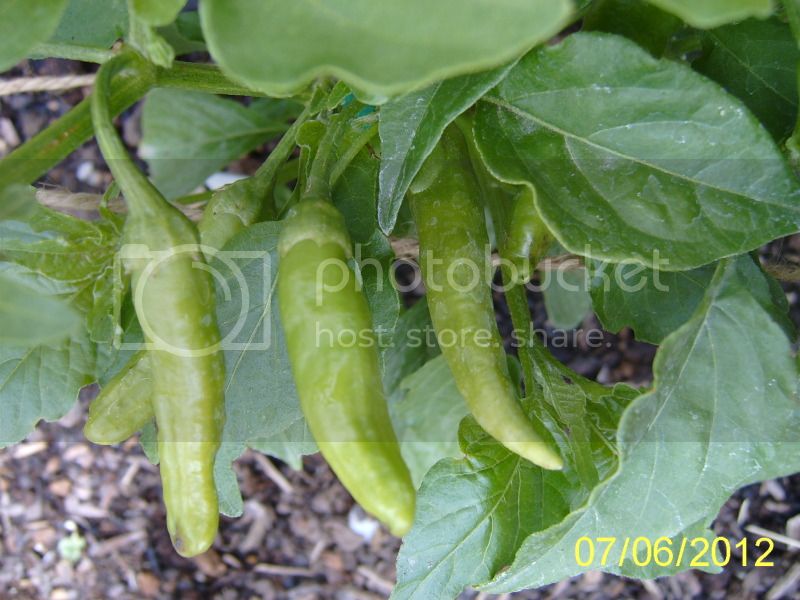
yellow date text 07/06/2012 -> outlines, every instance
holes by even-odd
[[[622,567],[630,563],[638,567],[649,567],[654,565],[662,567],[706,568],[714,566],[722,568],[736,562],[743,566],[770,567],[775,565],[769,558],[774,549],[774,542],[770,538],[761,537],[753,541],[754,550],[748,546],[749,540],[744,538],[737,541],[722,537],[717,537],[710,540],[704,537],[686,538],[675,538],[663,537],[652,539],[642,536],[633,538],[601,537],[592,538],[585,535],[577,540],[574,549],[574,558],[578,566],[599,568],[613,566]]]

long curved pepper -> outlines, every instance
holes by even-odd
[[[424,166],[411,189],[411,205],[420,241],[420,261],[427,290],[428,305],[434,327],[440,340],[443,354],[454,376],[456,383],[472,414],[481,427],[511,451],[546,469],[558,470],[563,467],[562,458],[537,433],[519,403],[508,372],[507,361],[496,324],[489,283],[474,273],[483,268],[489,243],[482,208],[478,203],[478,187],[471,169],[466,143],[457,128],[451,127]]]
[[[144,77],[152,76],[152,67],[136,54],[127,52],[108,61],[99,70],[91,103],[93,120],[100,149],[124,195],[129,209],[124,231],[123,259],[132,276],[134,307],[148,343],[152,380],[153,406],[158,428],[158,445],[168,528],[177,551],[184,556],[193,556],[203,552],[212,544],[217,532],[219,513],[213,470],[215,456],[219,447],[224,420],[224,388],[225,369],[216,320],[214,287],[209,272],[200,267],[204,261],[196,228],[181,212],[171,206],[133,163],[113,125],[108,100],[114,75],[122,70],[135,69]]]

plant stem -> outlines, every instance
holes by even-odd
[[[321,140],[312,164],[303,196],[330,199],[331,195],[331,178],[337,151],[337,143],[341,140],[345,127],[363,106],[353,100],[339,113],[332,117],[326,131]]]
[[[34,49],[29,53],[28,57],[32,59],[57,58],[102,64],[114,56],[114,51],[100,48],[63,43],[41,43],[34,47]]]
[[[16,183],[23,184],[32,183],[47,172],[92,137],[94,131],[91,118],[90,99],[85,99],[45,129],[37,134],[15,150],[0,162],[0,188]],[[111,112],[116,116],[131,106],[150,89],[151,82],[135,76],[127,76],[120,74],[115,79],[115,85],[110,97]]]
[[[15,150],[0,162],[0,188],[13,184],[31,184],[46,173],[91,138],[94,132],[90,112],[90,101],[86,98],[68,112]],[[136,75],[123,72],[116,75],[109,101],[112,116],[117,116],[144,96],[153,86],[186,89],[210,93],[234,95],[253,95],[258,93],[228,80],[217,67],[209,65],[201,65],[176,61],[171,69],[157,69],[155,84]]]
[[[258,194],[268,199],[263,211],[268,218],[273,220],[276,216],[277,210],[275,206],[273,192],[279,171],[296,147],[297,135],[302,125],[319,111],[321,102],[325,95],[321,89],[317,88],[313,93],[311,98],[304,109],[292,124],[266,159],[253,176],[253,180],[258,188]]]
[[[523,371],[526,394],[530,395],[537,385],[532,367],[534,360],[529,346],[536,341],[531,339],[531,319],[524,286],[511,284],[511,275],[507,268],[502,268],[504,286],[513,286],[508,288],[505,294],[510,313],[515,334],[513,338],[519,343],[518,350],[521,360]]]
[[[240,96],[250,96],[263,97],[265,94],[234,82],[227,78],[218,67],[211,65],[175,61],[170,69],[158,68],[156,72],[156,87],[184,89],[214,94]]]

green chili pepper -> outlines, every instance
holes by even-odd
[[[385,523],[395,535],[402,536],[410,527],[414,518],[415,492],[408,469],[403,460],[389,416],[379,369],[377,347],[372,331],[372,322],[366,299],[356,286],[355,277],[346,263],[351,256],[351,245],[342,216],[332,204],[324,200],[306,199],[294,207],[287,218],[279,243],[280,259],[278,281],[280,311],[290,359],[302,409],[321,452],[343,484],[364,509]]]
[[[126,246],[125,266],[131,271],[135,309],[150,348],[153,406],[158,428],[158,446],[168,527],[176,550],[184,556],[192,556],[205,551],[213,541],[217,530],[219,515],[213,468],[224,421],[224,363],[219,347],[220,337],[216,322],[213,282],[207,270],[196,267],[203,262],[197,230],[182,213],[170,205],[133,163],[113,126],[108,100],[113,74],[124,69],[135,69],[145,73],[152,68],[134,53],[124,53],[105,63],[98,73],[92,100],[92,116],[100,148],[128,204],[129,212],[124,231]]]
[[[102,445],[117,444],[127,439],[153,419],[152,396],[152,386],[149,354],[143,350],[136,353],[123,369],[108,382],[91,404],[87,421],[83,431],[86,438],[91,442]]]
[[[512,275],[514,284],[524,284],[530,281],[538,262],[543,256],[553,241],[551,234],[542,220],[535,205],[535,192],[525,185],[516,195],[510,212],[506,229],[506,239],[500,254],[512,263],[515,268]]]
[[[517,400],[515,388],[509,376],[506,358],[496,324],[489,282],[480,276],[485,264],[489,243],[482,209],[478,203],[478,188],[471,167],[466,143],[457,128],[450,127],[411,187],[411,204],[420,240],[420,261],[426,285],[429,310],[445,358],[454,376],[457,386],[480,426],[510,450],[546,469],[562,469],[562,459],[536,432]]]
[[[233,183],[214,192],[205,209],[198,227],[202,247],[210,252],[223,248],[236,234],[257,221],[264,211],[265,200],[271,192],[282,167],[295,147],[297,132],[319,106],[321,95],[315,94],[305,109],[298,117],[253,177]],[[106,384],[91,404],[89,416],[84,431],[85,437],[96,444],[116,444],[132,436],[154,417],[151,401],[152,387],[149,360],[145,360],[147,353],[141,352],[134,355],[120,373]]]

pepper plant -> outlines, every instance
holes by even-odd
[[[84,429],[88,440],[116,444],[137,433],[148,457],[160,465],[169,529],[177,551],[194,557],[214,543],[220,513],[237,517],[244,507],[231,465],[248,446],[300,468],[302,457],[319,449],[355,500],[404,540],[397,566],[396,598],[452,598],[468,585],[494,594],[540,586],[593,569],[646,579],[689,569],[689,560],[627,558],[621,540],[713,540],[710,523],[737,487],[800,471],[800,411],[796,333],[777,274],[793,275],[760,263],[758,248],[800,230],[800,128],[797,124],[800,3],[795,0],[509,0],[505,2],[329,0],[321,4],[270,0],[74,0],[5,0],[0,21],[0,71],[28,58],[52,57],[100,64],[92,95],[0,160],[0,443],[21,442],[41,420],[54,421],[70,410],[83,386],[100,384]],[[534,332],[525,288],[566,255],[585,281],[584,292],[544,289],[550,320],[575,326],[590,307],[610,332],[630,327],[639,340],[658,345],[651,387],[606,386],[578,375],[556,359]],[[85,219],[85,195],[62,194],[56,211],[51,190],[37,181],[95,135],[114,180]],[[401,247],[415,248],[428,298],[405,310],[392,266]],[[209,177],[270,140],[271,152],[255,173],[209,192],[202,187]],[[112,119],[143,100],[141,144],[126,149]],[[514,326],[514,356],[505,354],[492,307],[492,288],[504,292]],[[581,558],[575,551],[583,539],[620,539],[604,553]]]

